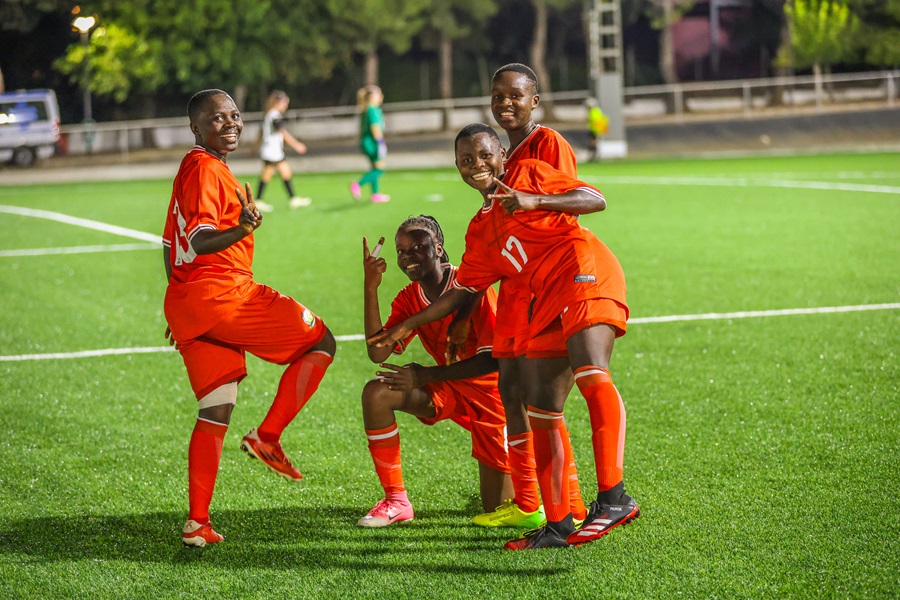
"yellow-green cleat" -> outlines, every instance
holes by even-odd
[[[545,521],[545,516],[543,506],[540,506],[536,511],[529,513],[523,512],[515,503],[513,499],[508,499],[494,511],[481,514],[473,517],[472,522],[478,526],[492,527],[507,526],[514,527],[535,528]]]

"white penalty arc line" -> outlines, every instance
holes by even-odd
[[[13,214],[23,216],[47,219],[67,224],[114,234],[147,242],[152,242],[161,246],[161,236],[127,228],[96,221],[45,210],[6,205],[0,205],[0,213]]]
[[[675,315],[629,319],[629,324],[643,324],[708,320],[725,320],[751,318],[817,314],[827,314],[882,310],[893,310],[900,309],[900,303],[886,303],[880,304],[774,310],[760,311],[745,311],[725,313],[711,313],[687,315]],[[172,352],[174,348],[170,346],[153,347],[115,348],[62,353],[31,354],[0,356],[0,362],[7,362],[66,359],[120,355]],[[361,334],[335,336],[336,341],[364,341],[366,336]]]

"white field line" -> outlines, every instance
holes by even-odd
[[[759,178],[751,176],[710,177],[690,176],[651,177],[639,176],[583,176],[583,181],[597,185],[613,184],[622,185],[659,185],[682,186],[754,187],[788,188],[797,189],[814,189],[830,191],[843,191],[900,194],[900,187],[857,183],[790,179],[791,174],[783,174],[783,178]],[[428,176],[429,179],[446,181],[459,180],[459,176],[443,175]],[[417,180],[425,177],[413,174],[404,174],[403,179]]]
[[[147,250],[158,250],[161,244],[155,243],[134,243],[132,244],[100,245],[67,247],[47,248],[4,250],[0,251],[0,257],[35,256],[69,254],[92,253],[104,253],[122,251]]]
[[[727,320],[748,318],[840,313],[879,310],[893,310],[900,309],[900,303],[887,303],[881,304],[773,310],[761,311],[746,311],[726,313],[711,313],[688,315],[675,315],[629,319],[629,324],[646,324],[682,321],[717,320]],[[175,351],[171,346],[116,348],[63,353],[34,354],[0,356],[0,362],[66,359],[129,354],[157,353]],[[361,334],[335,336],[336,341],[364,341],[366,336]]]
[[[761,187],[803,189],[813,189],[831,191],[842,191],[896,194],[900,195],[900,187],[879,185],[838,182],[793,180],[780,179],[732,178],[674,177],[645,177],[611,176],[605,177],[591,176],[583,178],[587,183],[608,184],[666,185],[701,186],[746,187]]]
[[[86,228],[105,232],[147,242],[153,242],[161,247],[161,235],[148,233],[91,220],[49,211],[6,205],[0,205],[0,213],[5,213],[46,219]]]

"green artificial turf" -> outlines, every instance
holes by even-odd
[[[899,309],[708,318],[701,315],[898,303],[900,284],[900,158],[895,153],[709,160],[639,161],[583,165],[579,176],[604,190],[609,209],[581,219],[615,252],[625,268],[633,323],[617,344],[610,367],[629,414],[624,481],[642,507],[642,518],[582,548],[514,553],[500,549],[518,531],[472,527],[468,520],[479,511],[477,471],[466,432],[450,422],[428,428],[400,414],[405,479],[417,518],[408,524],[372,530],[354,524],[381,497],[361,423],[360,390],[375,371],[357,337],[362,331],[362,237],[385,237],[388,262],[397,225],[410,214],[432,213],[444,227],[450,257],[458,263],[465,227],[481,200],[452,170],[388,171],[382,184],[393,200],[383,206],[349,199],[343,174],[295,175],[295,188],[315,200],[311,208],[289,211],[277,185],[266,199],[279,207],[256,233],[255,278],[295,297],[321,315],[342,342],[319,391],[284,434],[284,448],[305,476],[298,484],[278,478],[239,452],[240,437],[263,419],[282,369],[250,357],[223,455],[211,516],[226,542],[201,550],[183,548],[178,538],[187,510],[186,454],[197,409],[178,353],[164,350],[163,269],[160,249],[116,250],[115,245],[147,242],[54,221],[0,212],[0,375],[0,598],[140,598],[147,597],[288,598],[808,598],[895,597],[900,586],[900,434]],[[46,210],[154,234],[161,233],[171,181],[134,181],[0,187],[0,205]],[[565,408],[586,501],[596,493],[586,407],[576,390]],[[380,291],[383,315],[406,278],[391,265]],[[108,245],[106,252],[12,256],[11,251]],[[146,352],[51,359],[39,355],[129,348]],[[429,361],[416,344],[404,359]],[[685,315],[684,321],[654,322],[669,315]]]

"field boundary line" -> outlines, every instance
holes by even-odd
[[[859,305],[789,309],[783,309],[760,311],[742,311],[726,313],[712,313],[685,315],[675,315],[651,317],[639,317],[628,320],[628,324],[641,324],[707,320],[720,320],[798,315],[826,314],[880,310],[900,309],[900,303],[886,303],[882,304]]]
[[[133,243],[131,244],[99,245],[47,248],[0,250],[0,257],[11,257],[34,256],[55,255],[89,253],[101,253],[123,251],[148,250],[159,250],[160,244],[156,243]]]
[[[893,310],[900,309],[900,303],[884,303],[879,304],[773,310],[759,311],[744,311],[725,313],[712,313],[685,315],[674,315],[651,317],[640,317],[629,320],[629,324],[644,324],[708,320],[723,320],[768,317],[855,312],[878,310]],[[60,353],[33,354],[0,356],[0,362],[9,362],[97,357],[101,356],[173,352],[175,347],[167,346],[152,347],[116,348]],[[363,334],[335,335],[336,341],[363,341],[367,338]]]
[[[746,177],[734,178],[670,177],[648,177],[614,176],[605,177],[593,176],[586,176],[581,179],[589,183],[616,184],[671,185],[721,186],[736,187],[764,187],[802,189],[811,189],[831,191],[845,191],[896,194],[900,195],[900,187],[892,186],[838,182],[793,180],[781,179],[758,179]]]
[[[0,205],[0,213],[4,213],[46,219],[90,229],[101,231],[147,242],[152,242],[162,246],[161,235],[153,234],[88,219],[81,218],[50,211],[7,205]]]
[[[780,178],[761,178],[750,176],[726,177],[678,176],[659,176],[655,177],[637,176],[611,176],[585,175],[580,179],[588,183],[603,185],[607,184],[664,185],[693,186],[759,187],[787,188],[880,193],[900,195],[900,187],[857,183],[821,181]],[[433,180],[454,181],[460,178],[455,175],[438,175],[428,177]],[[424,180],[424,176],[405,174],[401,178],[409,180]]]

